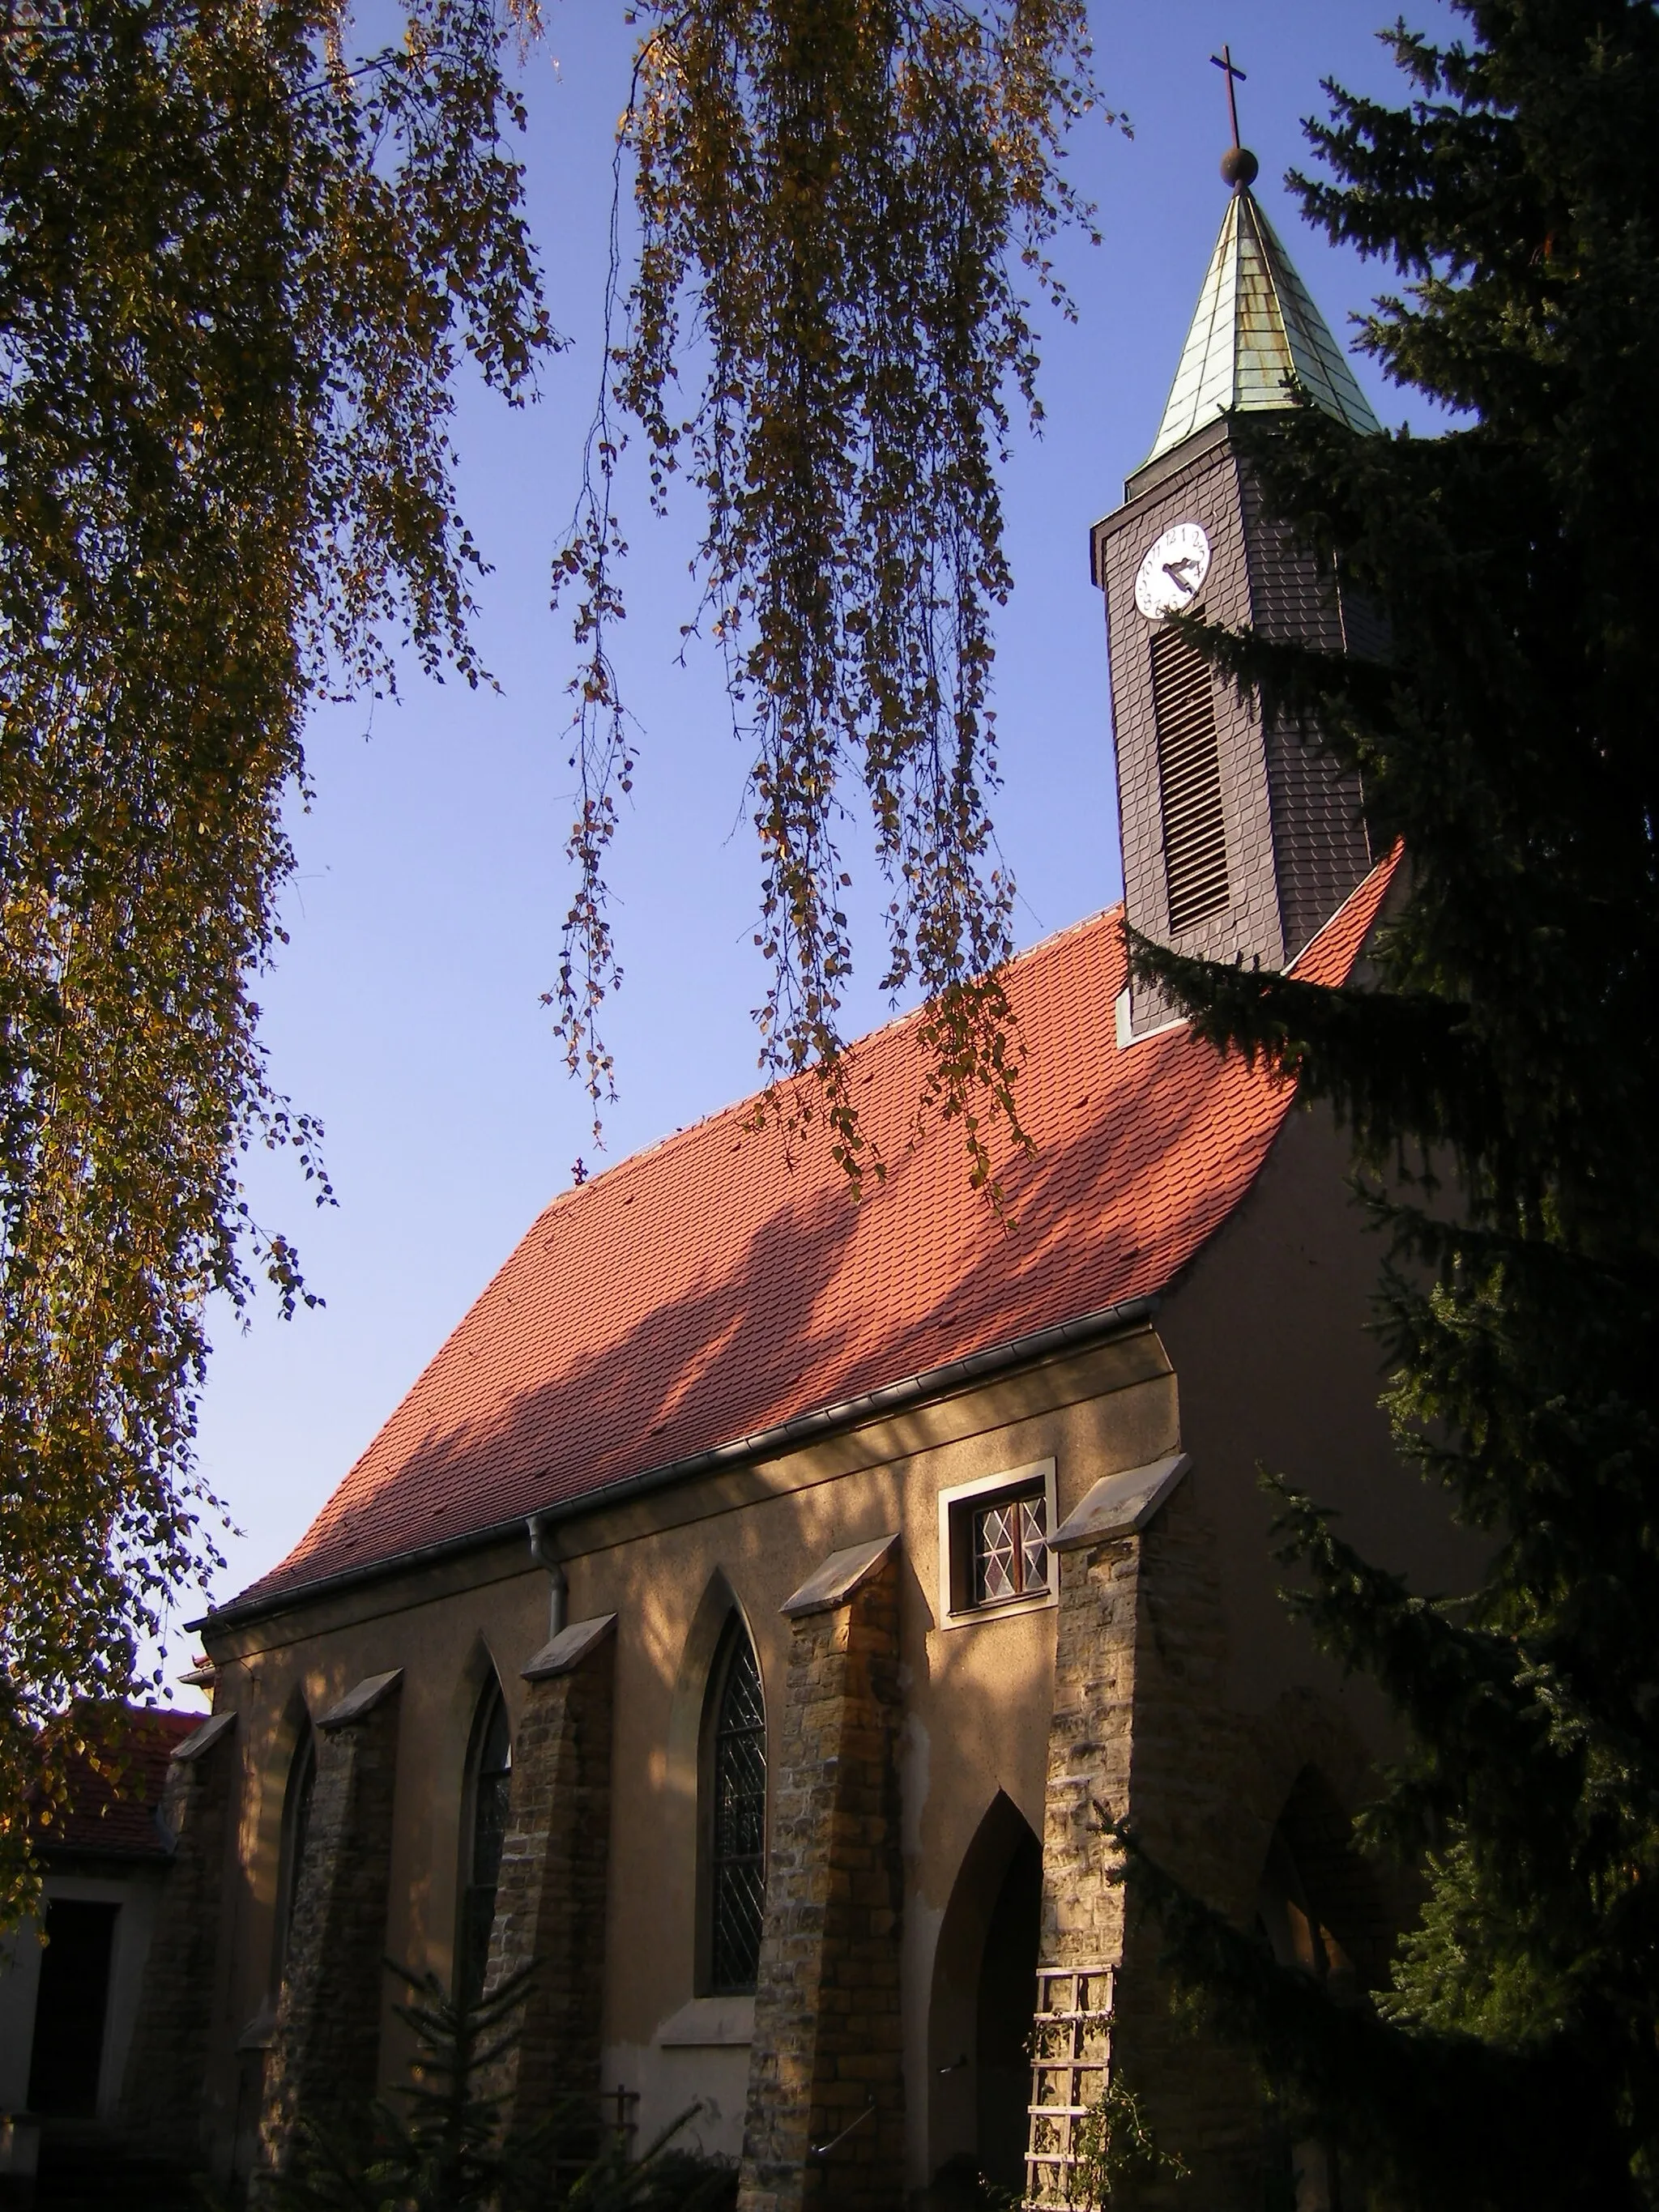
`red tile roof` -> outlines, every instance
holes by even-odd
[[[1290,1104],[1292,1088],[1171,1028],[1119,1050],[1113,1008],[1126,978],[1120,907],[1048,940],[1010,964],[1006,981],[1028,1055],[1018,1103],[1036,1152],[1006,1166],[1009,1224],[969,1188],[958,1135],[948,1123],[906,1145],[924,1065],[915,1016],[891,1024],[855,1047],[855,1089],[863,1124],[890,1164],[887,1178],[856,1203],[821,1141],[799,1144],[792,1168],[776,1128],[750,1129],[753,1101],[730,1108],[551,1201],[286,1559],[234,1602],[243,1604],[526,1515],[1166,1285],[1237,1205],[1259,1170]],[[1298,975],[1328,985],[1344,981],[1375,918],[1393,862],[1377,868],[1296,963]]]
[[[32,1795],[29,1814],[30,1838],[36,1850],[48,1855],[69,1851],[134,1857],[166,1857],[172,1848],[157,1820],[169,1762],[178,1746],[204,1723],[204,1712],[116,1705],[81,1709],[70,1723],[86,1750],[70,1753],[65,1800],[49,1809]]]

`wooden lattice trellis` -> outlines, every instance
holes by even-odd
[[[1038,1967],[1032,2041],[1032,2084],[1024,2203],[1031,2212],[1063,2212],[1075,2204],[1073,2176],[1077,2162],[1076,2137],[1079,2121],[1099,2104],[1108,2080],[1115,1972],[1111,1966]]]

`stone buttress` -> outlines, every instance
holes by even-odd
[[[598,2118],[611,1785],[615,1614],[563,1628],[523,1669],[529,1691],[515,1738],[508,1823],[502,1851],[485,1985],[487,1995],[534,1962],[538,1968],[518,2018],[518,2033],[490,2087],[503,2098],[503,2118],[509,2130],[532,2128],[569,2097],[588,2097]]]
[[[292,1911],[287,1958],[258,2125],[260,2165],[253,2177],[249,2203],[256,2208],[271,2201],[271,2177],[291,2164],[297,2126],[302,2121],[343,2138],[361,2130],[378,2081],[402,1671],[396,1670],[364,1680],[318,1721],[315,1783]]]
[[[1054,2206],[1077,2201],[1072,2171],[1079,2114],[1097,2104],[1109,2077],[1134,2094],[1162,2151],[1179,2156],[1190,2179],[1168,2170],[1138,2186],[1135,2202],[1252,2209],[1261,2202],[1261,2107],[1247,2069],[1231,2054],[1183,2032],[1170,2013],[1157,1928],[1141,1922],[1115,1876],[1120,1858],[1098,1816],[1127,1819],[1152,1857],[1202,1897],[1237,1901],[1240,1808],[1232,1784],[1242,1747],[1225,1741],[1218,1693],[1224,1641],[1213,1546],[1184,1454],[1101,1480],[1055,1533],[1060,1587],[1043,1841],[1043,1893],[1027,2199]]]
[[[888,1537],[834,1554],[783,1607],[793,1625],[775,1789],[738,2201],[740,2212],[799,2212],[815,2206],[882,2212],[902,2203],[904,2148],[899,1973],[902,1881],[896,1742],[899,1722],[897,1542]]]
[[[240,1774],[234,1739],[236,1715],[228,1711],[208,1719],[172,1753],[161,1816],[175,1839],[172,1863],[161,1894],[146,1961],[134,2037],[127,2063],[121,2104],[122,2132],[135,2148],[189,2160],[199,2148],[203,2082],[207,2074],[225,1886],[225,1869]]]

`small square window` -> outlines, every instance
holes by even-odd
[[[954,1487],[940,1493],[940,1626],[950,1626],[1006,1611],[1022,1611],[1055,1601],[1054,1564],[1048,1540],[1054,1519],[1054,1464],[1051,1461]]]

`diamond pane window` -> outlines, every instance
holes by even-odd
[[[470,1832],[465,1839],[467,1877],[464,1893],[460,1936],[461,1978],[467,1994],[476,2001],[483,1987],[510,1803],[512,1770],[512,1749],[506,1707],[498,1686],[493,1686],[475,1727],[470,1805]]]
[[[756,1985],[764,1901],[765,1865],[766,1761],[764,1713],[758,1668],[749,1638],[736,1626],[719,1690],[713,1737],[711,1770],[709,1978],[713,1994],[747,1993]]]
[[[974,1511],[971,1521],[973,1604],[991,1607],[1048,1590],[1048,1556],[1045,1498],[1041,1491],[1016,1498],[1003,1498]]]

